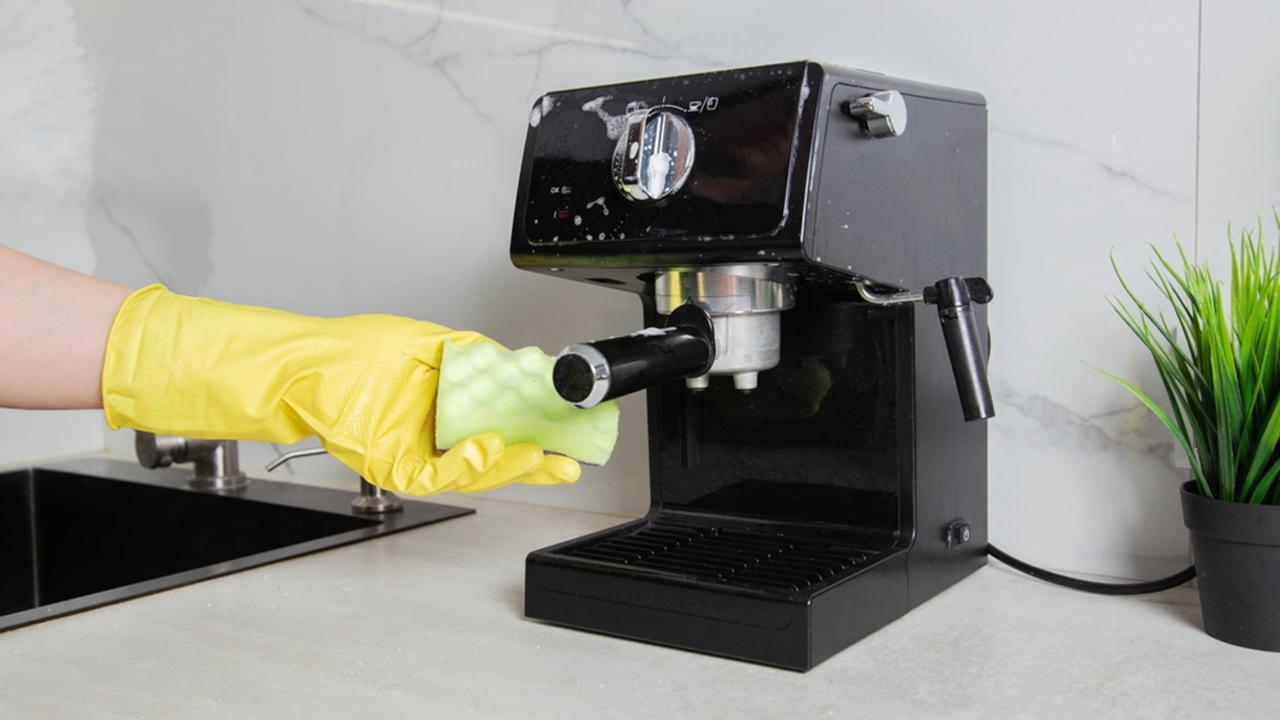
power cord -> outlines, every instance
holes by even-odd
[[[1130,583],[1107,583],[1084,580],[1056,573],[1034,566],[1007,554],[993,545],[988,545],[988,554],[994,558],[1014,569],[1041,580],[1085,592],[1116,595],[1132,595],[1153,593],[1169,589],[1183,584],[1194,578],[1196,574],[1194,565],[1167,577],[1149,581]]]

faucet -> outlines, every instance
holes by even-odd
[[[384,490],[380,487],[368,482],[365,478],[359,476],[359,485],[360,493],[351,503],[352,512],[363,514],[384,514],[403,510],[403,501],[394,494]],[[326,449],[319,447],[292,451],[281,455],[270,462],[264,468],[269,472],[294,459],[326,454]]]
[[[143,467],[151,469],[167,467],[176,463],[193,462],[194,474],[188,481],[194,487],[220,492],[227,492],[240,489],[248,485],[250,480],[239,468],[238,443],[233,440],[215,440],[195,439],[137,431],[135,439],[135,451],[137,459]]]

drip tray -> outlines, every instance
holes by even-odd
[[[855,572],[887,553],[886,549],[872,549],[790,538],[773,533],[757,532],[714,526],[709,527],[656,522],[644,524],[561,550],[560,554],[569,557],[654,571],[695,581],[765,591],[793,592],[810,589]]]
[[[525,614],[530,618],[591,631],[804,671],[907,611],[906,547],[890,536],[849,530],[833,532],[829,525],[783,524],[692,513],[658,513],[650,517],[530,553],[526,561]]]

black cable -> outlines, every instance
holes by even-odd
[[[1118,595],[1131,595],[1153,593],[1169,589],[1185,583],[1195,577],[1196,573],[1194,565],[1167,577],[1149,581],[1130,583],[1107,583],[1084,580],[1052,572],[1029,564],[1011,556],[993,545],[988,545],[988,554],[994,558],[1014,569],[1041,580],[1085,592]]]

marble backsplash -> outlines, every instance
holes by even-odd
[[[1124,576],[1158,573],[1186,563],[1186,545],[1175,488],[1187,472],[1162,429],[1098,367],[1158,389],[1150,363],[1106,304],[1116,290],[1109,255],[1137,277],[1153,243],[1168,245],[1175,233],[1204,255],[1224,252],[1227,220],[1246,220],[1276,197],[1277,163],[1258,160],[1275,151],[1277,54],[1261,33],[1280,13],[1270,5],[1184,2],[794,2],[556,1],[438,3],[425,0],[119,0],[0,0],[0,86],[21,81],[27,96],[0,95],[0,161],[25,162],[47,135],[75,125],[88,133],[82,143],[46,150],[51,167],[81,168],[84,176],[69,185],[30,164],[0,169],[0,180],[27,193],[0,198],[0,225],[24,249],[56,259],[87,253],[98,276],[136,285],[161,280],[177,291],[328,315],[384,310],[483,331],[511,345],[538,344],[545,349],[638,327],[641,307],[635,298],[515,271],[506,256],[516,179],[530,103],[546,90],[809,57],[979,91],[988,98],[990,125],[990,278],[999,298],[990,307],[997,416],[991,423],[991,538],[1007,550],[1051,567]],[[647,504],[644,403],[628,398],[618,455],[570,489],[512,488],[497,495],[527,502],[639,515]],[[12,209],[56,191],[48,233]],[[322,463],[295,472],[342,474],[340,466]],[[257,463],[275,450],[250,446],[244,455]],[[127,450],[131,439],[115,432],[107,444]]]

